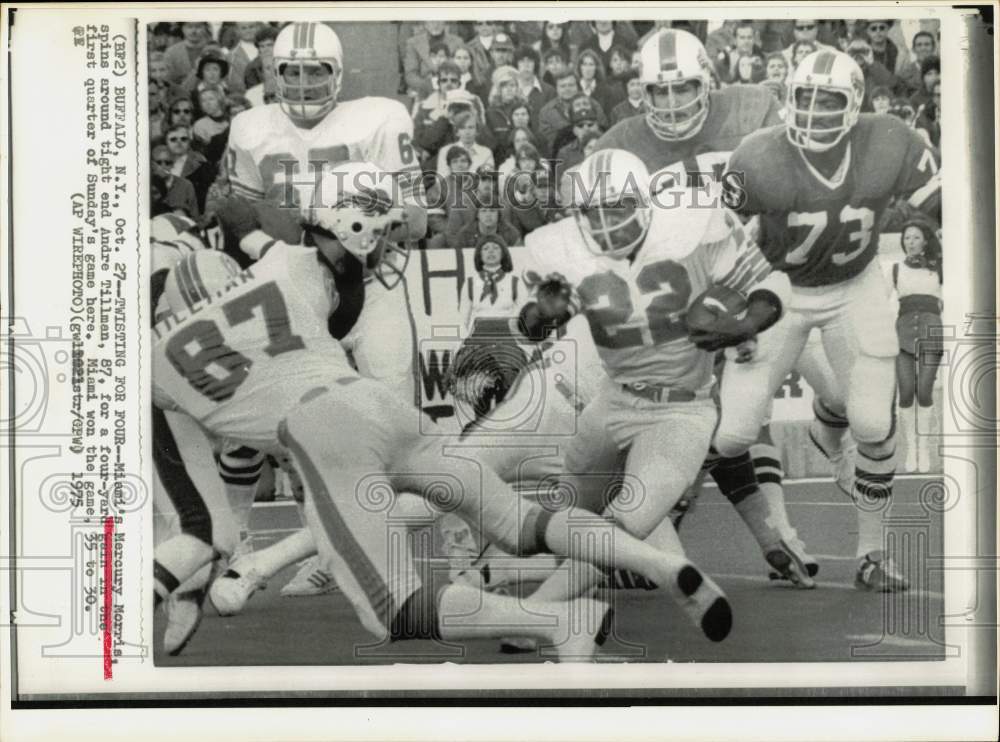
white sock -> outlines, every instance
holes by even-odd
[[[263,577],[268,578],[288,566],[317,553],[317,548],[311,531],[307,528],[303,528],[266,548],[255,552],[240,560],[240,564],[245,568],[248,563]]]

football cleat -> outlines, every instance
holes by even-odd
[[[592,661],[597,651],[605,642],[613,627],[614,611],[611,606],[601,601],[588,598],[578,598],[572,602],[570,610],[573,615],[584,617],[583,626],[591,628],[575,632],[570,628],[566,636],[555,637],[554,647],[558,654],[559,662],[585,662]]]
[[[339,588],[331,573],[321,568],[318,554],[303,561],[295,576],[280,590],[280,595],[284,597],[307,597],[337,592]]]
[[[687,562],[677,573],[674,580],[669,581],[667,588],[676,602],[682,607],[689,618],[712,642],[720,642],[728,636],[732,626],[732,611],[729,603],[721,588],[692,564]]]
[[[219,578],[214,581],[209,591],[209,597],[220,616],[230,616],[239,614],[244,608],[249,599],[259,590],[265,589],[267,580],[252,568],[244,569],[237,562],[232,564]]]
[[[861,560],[855,578],[855,586],[859,589],[877,592],[890,592],[905,591],[909,589],[909,583],[901,574],[892,559],[886,556],[882,550],[867,553]]]
[[[169,656],[176,656],[181,653],[195,633],[201,621],[203,613],[202,606],[205,595],[204,589],[180,594],[175,593],[171,595],[164,606],[167,619],[167,625],[164,635],[163,643],[164,649]]]
[[[769,574],[770,579],[783,579],[791,582],[797,587],[803,589],[812,589],[816,587],[816,582],[812,579],[818,572],[818,563],[805,552],[803,543],[797,538],[787,540],[783,540],[765,553],[765,559],[773,569]]]

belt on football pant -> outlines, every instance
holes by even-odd
[[[688,402],[696,400],[698,395],[694,392],[687,389],[637,382],[632,384],[621,384],[622,390],[640,398],[659,403],[664,402]]]

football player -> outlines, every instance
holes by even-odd
[[[369,161],[393,176],[390,191],[407,212],[407,219],[391,240],[420,239],[426,231],[426,213],[420,202],[422,191],[418,158],[412,146],[413,122],[406,108],[394,99],[374,97],[339,102],[344,64],[342,47],[336,32],[322,22],[291,23],[278,34],[273,50],[278,102],[249,109],[233,119],[225,165],[233,194],[252,200],[264,199],[288,214],[287,225],[274,220],[275,228],[255,230],[239,239],[240,249],[254,260],[276,238],[293,243],[299,242],[298,199],[310,202],[321,174],[344,161]],[[363,316],[344,342],[362,374],[408,391],[416,403],[416,341],[405,282],[401,291],[386,291],[380,284],[368,282]],[[256,588],[279,570],[316,552],[311,537],[304,530],[247,557],[242,573],[233,565],[227,579],[244,579],[229,586],[236,593]],[[323,567],[311,558],[285,588],[292,594],[311,594],[332,589]],[[230,457],[227,476],[253,488],[257,479],[244,475],[260,465],[259,456]]]
[[[731,629],[731,610],[723,593],[685,558],[666,554],[630,537],[606,521],[575,509],[554,513],[518,499],[494,472],[469,459],[441,455],[443,448],[458,442],[426,431],[434,426],[391,388],[352,369],[339,343],[328,333],[327,318],[343,299],[339,287],[362,281],[364,265],[383,281],[382,257],[388,248],[386,235],[401,216],[386,193],[350,187],[349,166],[341,166],[321,181],[331,207],[308,204],[302,209],[315,248],[274,243],[258,263],[221,288],[206,286],[198,263],[219,254],[207,251],[189,256],[178,307],[154,328],[154,375],[157,399],[187,413],[218,438],[290,455],[305,484],[307,520],[339,583],[367,629],[391,640],[426,638],[455,639],[517,633],[555,646],[560,659],[588,659],[609,629],[610,608],[587,598],[565,603],[484,594],[456,583],[436,592],[421,584],[408,549],[390,554],[388,525],[383,517],[373,517],[380,492],[408,490],[430,499],[440,495],[443,479],[448,501],[465,519],[477,521],[489,536],[515,554],[547,551],[587,560],[602,568],[626,567],[665,587],[711,640],[721,641]],[[578,612],[597,618],[581,636],[570,633],[570,615]],[[582,542],[611,540],[611,551],[580,551]],[[374,172],[374,166],[365,162],[360,171]]]
[[[529,263],[525,281],[537,289],[536,299],[523,308],[520,319],[525,336],[537,341],[578,313],[587,319],[608,377],[594,400],[584,410],[566,454],[567,483],[572,490],[577,479],[614,471],[620,453],[626,451],[625,490],[606,506],[604,513],[640,539],[656,534],[656,548],[680,556],[684,551],[666,516],[695,479],[708,452],[718,415],[712,396],[714,350],[740,345],[768,331],[780,318],[788,278],[774,271],[746,235],[735,215],[722,208],[692,208],[690,188],[670,189],[671,208],[653,208],[649,194],[649,175],[639,157],[623,150],[600,150],[569,173],[577,182],[567,201],[576,204],[573,216],[535,230],[526,239]],[[689,309],[701,294],[717,283],[747,297],[746,316],[720,318],[709,334],[689,338]],[[758,501],[743,516],[755,526],[766,561],[789,578],[808,585],[810,577],[770,520],[766,504]],[[551,599],[589,587],[601,576],[588,572],[576,585],[567,585],[562,575],[553,575],[539,589],[538,595]]]
[[[646,115],[632,117],[615,125],[597,141],[597,149],[624,149],[636,155],[651,173],[651,188],[655,191],[678,184],[699,188],[707,183],[710,193],[718,193],[733,150],[752,132],[781,122],[781,106],[771,93],[758,85],[738,85],[712,91],[713,69],[703,45],[694,35],[682,30],[661,29],[644,43],[640,51],[640,75],[646,106]],[[751,450],[730,458],[713,454],[705,464],[722,492],[740,513],[747,512],[747,500],[764,499],[782,525],[789,523],[781,483],[780,456],[765,429]],[[784,527],[785,538],[807,566],[810,576],[819,571],[817,562],[805,552],[805,548],[790,524]],[[683,508],[673,515],[679,523]],[[752,531],[758,521],[746,522]]]
[[[789,81],[786,123],[750,135],[737,149],[730,162],[730,170],[744,174],[742,186],[731,193],[732,204],[747,214],[760,214],[760,246],[776,269],[788,272],[793,288],[780,351],[771,355],[768,386],[773,394],[797,359],[812,328],[820,328],[826,353],[841,387],[841,399],[824,399],[810,433],[815,443],[831,460],[841,456],[845,431],[849,428],[858,448],[852,489],[859,523],[857,587],[888,592],[907,589],[908,582],[885,552],[882,530],[891,499],[895,463],[894,424],[895,358],[898,348],[889,288],[876,259],[882,213],[893,196],[909,196],[914,206],[933,203],[938,187],[938,153],[902,122],[888,115],[860,114],[865,89],[862,71],[848,55],[830,49],[806,56]],[[718,438],[736,447],[750,439],[765,410],[740,409],[737,414],[723,408]]]

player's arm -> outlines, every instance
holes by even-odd
[[[755,189],[760,187],[755,172],[754,146],[751,142],[755,138],[751,135],[745,139],[732,154],[726,171],[723,176],[723,199],[725,206],[746,219],[763,211],[763,207],[760,201],[755,195]]]
[[[230,135],[224,161],[224,170],[233,194],[252,200],[263,199],[265,195],[263,178],[251,152],[243,144],[244,137],[241,118],[237,116],[232,122]]]
[[[413,145],[413,121],[402,104],[395,104],[391,113],[385,117],[374,139],[370,158],[385,172],[394,174],[394,196],[398,196],[405,215],[404,224],[388,236],[390,240],[396,242],[421,239],[427,234],[426,198],[424,193],[418,155]]]
[[[940,177],[940,152],[912,129],[902,129],[903,134],[908,138],[906,151],[894,187],[894,193],[907,199],[907,203],[940,223],[941,186]]]
[[[711,351],[738,345],[769,329],[782,317],[791,289],[787,275],[779,271],[773,271],[762,252],[749,237],[735,214],[721,209],[713,220],[703,248],[710,262],[710,274],[714,284],[724,286],[746,297],[746,311],[742,317],[733,312],[721,312],[712,317],[705,315],[706,321],[694,322],[695,312],[689,312],[690,339],[701,349]]]

